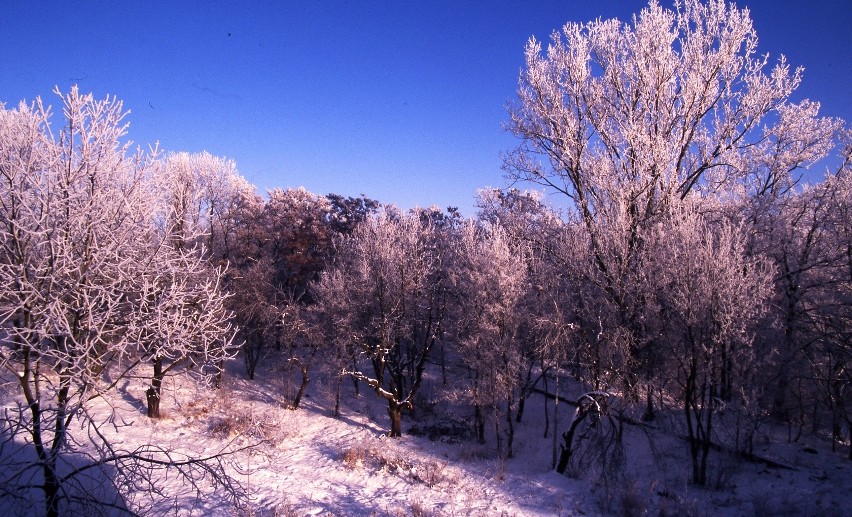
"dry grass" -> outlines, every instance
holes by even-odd
[[[363,439],[349,445],[342,453],[340,459],[345,466],[350,469],[359,469],[363,468],[378,472],[397,475],[425,485],[431,488],[445,483],[450,484],[457,483],[460,477],[456,470],[448,467],[446,462],[430,459],[419,459],[407,457],[403,452],[397,451],[392,448],[384,447],[372,440]]]

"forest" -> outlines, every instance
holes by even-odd
[[[544,404],[536,432],[557,439],[547,468],[565,474],[591,468],[613,477],[624,462],[624,429],[654,426],[681,433],[686,482],[699,488],[712,484],[713,458],[724,454],[766,463],[755,446],[770,430],[789,442],[815,436],[852,462],[852,132],[843,120],[820,116],[816,100],[792,101],[804,74],[782,59],[771,62],[761,54],[748,12],[718,0],[686,0],[670,10],[652,1],[630,24],[607,20],[566,24],[545,43],[530,38],[506,126],[518,143],[503,156],[503,174],[515,187],[479,190],[476,215],[465,217],[454,207],[401,209],[364,196],[317,195],[302,188],[277,188],[260,195],[227,157],[129,146],[127,113],[119,99],[57,89],[56,113],[40,99],[0,109],[0,459],[0,507],[40,501],[35,513],[54,516],[95,508],[97,513],[144,513],[144,507],[104,499],[90,489],[92,471],[107,472],[116,494],[146,492],[156,502],[163,479],[179,480],[200,493],[211,479],[242,509],[246,494],[224,462],[233,451],[204,457],[180,455],[163,444],[123,442],[112,405],[129,379],[144,383],[144,418],[159,419],[169,408],[164,385],[188,378],[216,398],[232,380],[227,364],[251,381],[270,360],[283,366],[295,387],[279,402],[297,414],[316,378],[330,390],[328,413],[336,417],[353,397],[371,397],[387,411],[374,419],[390,439],[409,440],[406,421],[422,407],[424,385],[437,403],[461,408],[465,439],[510,462],[525,455],[516,444],[516,427],[531,416],[528,401]],[[574,408],[570,421],[557,421],[556,404]]]

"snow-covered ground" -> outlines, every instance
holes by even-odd
[[[418,409],[404,418],[404,438],[392,440],[384,436],[388,422],[384,403],[364,386],[355,398],[350,381],[345,383],[341,418],[332,418],[333,395],[331,385],[315,379],[298,411],[285,407],[295,386],[285,380],[279,363],[264,360],[254,381],[246,380],[239,361],[231,362],[222,389],[213,391],[181,376],[168,379],[161,420],[149,420],[144,413],[144,386],[122,383],[117,399],[100,402],[95,411],[115,411],[118,426],[110,431],[111,439],[126,448],[151,442],[173,451],[198,456],[256,445],[226,457],[227,468],[248,493],[248,504],[237,509],[221,490],[199,498],[175,476],[161,477],[160,505],[146,508],[158,515],[176,503],[179,515],[272,515],[375,516],[503,515],[536,516],[621,514],[625,515],[849,515],[852,510],[852,465],[843,449],[832,454],[829,444],[815,440],[797,443],[763,439],[754,453],[789,468],[778,468],[712,453],[709,489],[700,489],[688,483],[687,445],[663,421],[651,426],[626,425],[624,439],[625,461],[623,467],[603,476],[591,466],[588,471],[569,469],[575,477],[561,476],[552,471],[553,437],[544,438],[543,396],[533,395],[516,430],[515,459],[499,460],[492,437],[484,446],[462,435],[466,422],[464,407],[444,402],[435,387],[426,385]],[[565,430],[574,408],[561,403],[560,431]]]

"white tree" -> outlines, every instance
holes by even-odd
[[[413,409],[414,398],[421,386],[427,361],[440,335],[445,312],[447,287],[443,253],[437,243],[434,222],[414,214],[404,214],[389,207],[378,215],[369,217],[355,228],[351,235],[345,238],[335,264],[322,274],[317,290],[319,301],[334,306],[333,298],[344,300],[349,314],[337,330],[338,335],[354,346],[360,356],[353,368],[348,368],[346,373],[368,384],[379,396],[387,401],[391,425],[389,437],[401,437],[401,411]],[[328,314],[340,314],[332,309]]]
[[[302,350],[292,342],[281,343],[287,337],[294,337],[300,333],[285,335],[282,316],[286,311],[291,315],[300,312],[293,304],[305,304],[311,301],[309,286],[327,264],[331,257],[333,232],[327,219],[331,209],[327,199],[301,188],[269,190],[266,202],[257,205],[240,234],[242,241],[234,256],[236,264],[234,286],[236,293],[231,305],[235,310],[244,340],[243,355],[249,378],[253,378],[257,364],[273,343],[279,351],[284,344],[294,358]],[[312,354],[313,347],[308,347],[308,355]]]
[[[523,142],[505,161],[510,176],[540,184],[565,194],[588,226],[606,217],[621,198],[635,224],[654,214],[671,194],[682,199],[696,188],[705,193],[728,190],[736,183],[753,193],[789,187],[792,172],[828,153],[840,121],[817,118],[818,103],[807,101],[792,105],[788,99],[801,80],[801,69],[791,72],[783,58],[767,73],[768,56],[757,56],[757,37],[748,13],[720,0],[685,0],[672,12],[653,2],[628,24],[612,19],[581,24],[569,23],[553,35],[544,55],[541,44],[532,38],[526,48],[526,67],[520,76],[519,102],[510,108],[510,128]]]
[[[843,122],[818,116],[819,104],[807,100],[795,103],[789,100],[801,81],[801,70],[791,71],[783,57],[770,67],[768,56],[757,55],[757,38],[748,11],[719,0],[682,0],[671,11],[653,1],[629,22],[599,20],[583,24],[569,23],[553,34],[546,48],[533,38],[528,43],[518,91],[519,101],[511,107],[508,128],[522,140],[518,148],[503,159],[509,178],[538,184],[564,195],[568,202],[568,222],[575,230],[562,262],[580,293],[577,337],[586,341],[596,362],[605,363],[628,396],[644,381],[647,385],[648,416],[652,416],[651,393],[663,347],[659,334],[659,320],[653,317],[655,271],[661,250],[652,248],[658,225],[677,227],[685,213],[682,203],[705,205],[704,211],[729,203],[723,211],[768,205],[759,200],[784,195],[796,183],[800,170],[827,155]],[[687,278],[690,255],[670,255],[685,262],[671,264],[672,270]],[[713,239],[721,239],[720,229],[713,229]],[[736,298],[743,303],[754,303],[758,299]]]
[[[713,194],[760,194],[787,189],[795,180],[794,172],[828,153],[841,122],[817,117],[818,104],[806,100],[794,105],[788,99],[801,80],[801,70],[791,71],[782,57],[772,69],[767,71],[768,57],[757,56],[757,37],[748,13],[720,0],[685,0],[672,12],[652,2],[628,23],[603,19],[584,24],[569,23],[553,34],[545,52],[539,42],[531,38],[526,48],[526,66],[519,79],[519,102],[510,107],[509,129],[523,141],[517,149],[505,157],[504,167],[511,178],[536,183],[566,195],[572,215],[584,226],[601,291],[615,307],[635,352],[648,346],[637,319],[642,303],[629,293],[632,273],[639,270],[644,228],[671,203],[697,190],[706,196]]]
[[[159,418],[162,386],[165,376],[186,366],[207,366],[216,372],[217,385],[224,359],[234,351],[231,347],[234,332],[228,322],[233,314],[225,309],[224,278],[232,240],[240,222],[236,214],[254,199],[254,188],[239,174],[233,161],[203,153],[193,154],[183,152],[171,154],[151,175],[152,195],[148,202],[154,221],[154,233],[150,235],[149,250],[156,259],[141,263],[133,288],[139,317],[133,328],[137,341],[135,361],[150,361],[152,368],[151,381],[146,393],[149,417]]]
[[[165,161],[164,170],[159,179],[166,208],[165,221],[176,247],[181,248],[202,244],[215,261],[226,260],[234,243],[236,228],[240,221],[241,209],[255,199],[255,189],[237,170],[235,162],[226,158],[214,156],[207,152],[197,153],[178,152],[170,154]]]
[[[98,422],[87,410],[91,400],[114,388],[129,371],[117,361],[137,346],[137,329],[147,317],[139,307],[138,281],[159,267],[165,276],[196,267],[199,257],[170,257],[158,243],[156,193],[152,176],[157,170],[153,154],[128,154],[128,144],[121,141],[126,129],[122,104],[114,98],[97,100],[74,89],[63,97],[62,127],[54,133],[50,127],[51,114],[38,100],[29,106],[23,103],[16,109],[0,109],[0,283],[4,286],[0,296],[0,364],[4,377],[13,379],[16,386],[11,401],[18,406],[3,414],[3,424],[24,460],[10,463],[2,481],[5,496],[30,498],[27,487],[37,487],[43,492],[43,513],[54,516],[87,499],[89,492],[81,481],[95,466],[120,465],[112,486],[140,488],[151,480],[146,470],[164,459],[156,447],[124,452],[107,444]],[[196,488],[199,472],[192,460],[176,461],[158,464],[176,466]],[[75,418],[88,428],[81,438],[96,450],[82,448],[68,427]],[[92,464],[76,468],[68,462],[71,450],[87,454]],[[170,296],[178,303],[193,303],[195,292],[175,292]],[[216,479],[223,479],[221,469],[200,466]],[[173,345],[180,347],[180,340],[194,335],[190,329],[185,336],[175,336]],[[191,318],[183,321],[192,328],[197,322]],[[228,339],[223,328],[218,341]],[[36,460],[29,461],[30,448]]]
[[[818,295],[806,300],[804,307],[809,325],[810,346],[804,352],[811,370],[805,379],[812,379],[815,384],[818,398],[813,403],[823,405],[829,414],[833,449],[843,438],[842,423],[846,426],[847,440],[852,440],[852,138],[844,149],[843,163],[839,171],[817,187],[827,199],[825,217],[821,220],[824,230],[818,256],[814,261],[819,265],[812,274],[811,285],[818,291]],[[852,441],[848,455],[852,459]],[[813,422],[814,427],[818,427],[818,422]]]
[[[159,418],[163,382],[167,375],[185,366],[205,368],[217,380],[224,361],[236,352],[232,344],[235,332],[230,322],[232,315],[225,307],[226,295],[221,286],[223,270],[210,268],[206,261],[200,258],[195,250],[182,252],[164,247],[155,254],[156,260],[140,267],[128,295],[134,303],[134,315],[129,319],[126,331],[128,336],[132,336],[136,346],[126,351],[130,360],[135,362],[150,361],[153,368],[150,384],[146,392],[148,417]]]
[[[494,413],[498,452],[504,455],[500,416],[506,417],[506,456],[513,457],[513,420],[519,397],[518,389],[522,378],[525,362],[519,334],[525,312],[519,303],[527,287],[525,257],[510,245],[505,230],[497,224],[479,224],[471,220],[460,227],[456,252],[459,256],[454,265],[454,286],[460,307],[456,331],[460,353],[473,375],[469,396],[475,410],[475,431],[480,442],[484,441],[484,422],[483,407],[491,407]]]
[[[676,208],[670,217],[657,224],[649,237],[648,249],[652,250],[656,264],[653,277],[648,279],[654,299],[648,304],[655,317],[668,360],[661,370],[670,369],[684,411],[692,461],[693,483],[706,484],[708,453],[715,442],[716,412],[735,397],[735,387],[751,385],[751,376],[764,362],[752,348],[757,320],[766,312],[774,275],[768,259],[747,255],[748,234],[742,223],[707,220],[689,200]]]

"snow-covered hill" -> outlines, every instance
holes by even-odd
[[[128,449],[151,442],[181,456],[203,457],[223,451],[239,451],[224,457],[224,464],[248,497],[238,509],[220,486],[204,485],[205,495],[199,498],[177,475],[154,472],[162,492],[150,499],[147,494],[130,494],[125,501],[130,508],[161,515],[164,511],[181,515],[388,516],[512,515],[523,516],[594,515],[848,515],[852,504],[852,463],[817,439],[792,444],[763,438],[755,453],[779,465],[744,460],[716,451],[712,460],[711,487],[702,490],[688,483],[686,442],[677,437],[676,417],[667,423],[665,415],[652,425],[625,424],[623,466],[602,473],[593,460],[568,470],[573,477],[557,475],[551,468],[554,444],[552,431],[544,438],[543,396],[534,394],[517,429],[515,458],[503,460],[496,455],[493,437],[481,446],[466,431],[468,409],[443,400],[439,386],[427,385],[415,413],[406,415],[403,439],[386,439],[387,417],[384,403],[366,388],[356,398],[347,380],[340,419],[332,417],[333,394],[330,383],[314,380],[299,410],[287,409],[286,402],[295,386],[287,382],[280,363],[264,360],[253,382],[245,379],[239,360],[230,364],[221,390],[213,390],[180,375],[167,380],[160,421],[147,418],[144,411],[144,383],[120,385],[120,398],[98,402],[93,411],[116,416],[106,435],[115,443]],[[562,402],[559,417],[560,432],[566,429],[575,408]],[[25,515],[38,515],[37,507],[11,509]]]

